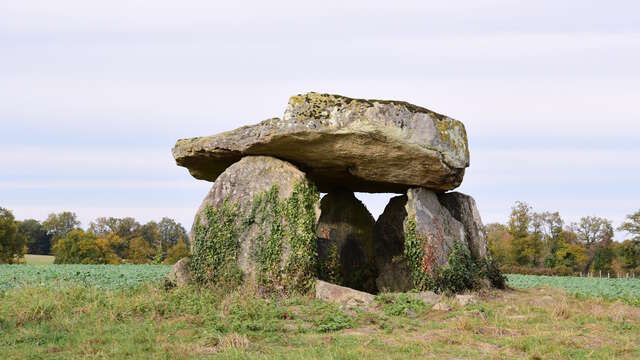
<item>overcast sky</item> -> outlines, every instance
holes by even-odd
[[[586,215],[604,216],[619,224],[627,214],[640,209],[640,1],[351,1],[289,2],[267,1],[71,1],[0,0],[0,206],[12,209],[17,218],[44,219],[48,213],[66,210],[75,211],[85,226],[97,216],[132,216],[144,222],[170,216],[190,228],[194,213],[211,184],[191,178],[186,169],[176,166],[170,152],[176,139],[211,134],[282,115],[289,95],[311,91],[335,93],[353,97],[399,99],[423,106],[463,121],[469,136],[471,164],[460,190],[475,197],[485,222],[505,222],[515,200],[527,201],[537,210],[559,211],[568,223]],[[389,195],[360,195],[375,217],[382,212]]]

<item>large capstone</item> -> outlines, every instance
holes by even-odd
[[[173,155],[178,165],[187,167],[192,175],[199,179],[214,181],[230,165],[249,155],[264,155],[273,156],[295,164],[307,174],[324,193],[336,188],[344,188],[358,192],[390,192],[403,193],[410,188],[423,187],[441,191],[453,189],[460,185],[464,175],[465,168],[469,166],[469,153],[465,129],[461,122],[418,106],[399,101],[353,99],[336,95],[310,93],[291,97],[282,119],[275,118],[264,121],[258,124],[211,136],[179,140],[173,149]]]
[[[336,189],[331,191],[321,199],[321,215],[317,225],[318,245],[318,254],[320,265],[319,278],[333,283],[368,292],[375,292],[376,288],[375,282],[377,274],[374,259],[374,252],[373,231],[375,220],[361,201],[357,199],[351,191],[347,190]]]
[[[474,258],[479,259],[486,258],[488,251],[488,244],[487,235],[474,199],[470,196],[459,192],[450,192],[438,195],[439,200],[442,205],[447,208],[450,214],[457,220],[463,224],[467,241],[469,245],[470,252]]]
[[[192,231],[193,240],[191,269],[196,281],[215,284],[238,283],[242,281],[251,281],[267,291],[307,290],[313,283],[317,266],[315,222],[317,217],[319,196],[315,187],[300,170],[290,163],[275,158],[260,156],[246,157],[229,167],[217,178],[198,211]]]

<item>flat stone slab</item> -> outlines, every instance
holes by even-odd
[[[353,99],[337,95],[310,93],[291,97],[283,118],[268,119],[258,124],[244,127],[212,136],[178,140],[173,150],[173,155],[178,165],[186,167],[195,178],[213,181],[230,165],[249,155],[262,155],[275,157],[295,164],[313,180],[321,191],[326,192],[334,188],[344,188],[357,192],[391,192],[402,193],[413,187],[422,187],[442,191],[452,190],[461,184],[466,169],[469,165],[469,152],[465,128],[461,122],[418,106],[399,101]]]
[[[375,297],[371,294],[364,292],[318,280],[316,280],[315,293],[316,298],[338,304],[345,305],[352,307],[368,307],[374,304]]]

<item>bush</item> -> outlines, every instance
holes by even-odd
[[[455,242],[449,255],[445,266],[435,267],[430,274],[422,274],[420,281],[416,287],[420,290],[429,290],[441,293],[457,293],[481,287],[483,279],[489,280],[492,286],[497,288],[504,289],[506,285],[506,280],[497,264],[490,258],[477,260],[473,258],[469,250],[465,244],[461,242]]]
[[[506,289],[506,283],[507,279],[506,278],[500,269],[497,263],[490,257],[483,260],[483,267],[484,275],[490,282],[493,287],[500,289]]]
[[[471,256],[469,249],[460,242],[455,241],[451,254],[449,254],[448,261],[446,266],[434,269],[431,279],[431,290],[438,292],[447,292],[456,293],[477,288],[479,283],[478,281],[482,274],[481,267],[476,264]]]

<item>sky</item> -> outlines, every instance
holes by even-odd
[[[170,150],[178,138],[208,135],[282,116],[289,96],[310,91],[334,93],[352,97],[405,100],[461,120],[467,128],[472,163],[459,190],[475,197],[484,222],[505,222],[515,201],[526,201],[537,211],[558,211],[568,223],[587,215],[607,217],[618,226],[627,214],[640,210],[640,3],[636,1],[376,1],[168,1],[0,0],[0,206],[12,210],[17,219],[34,218],[42,220],[51,212],[74,211],[85,226],[97,216],[132,216],[143,222],[169,216],[190,228],[196,209],[212,184],[192,178],[185,168],[175,166]],[[390,194],[358,194],[376,218],[383,210]],[[618,241],[627,234],[616,233]]]

